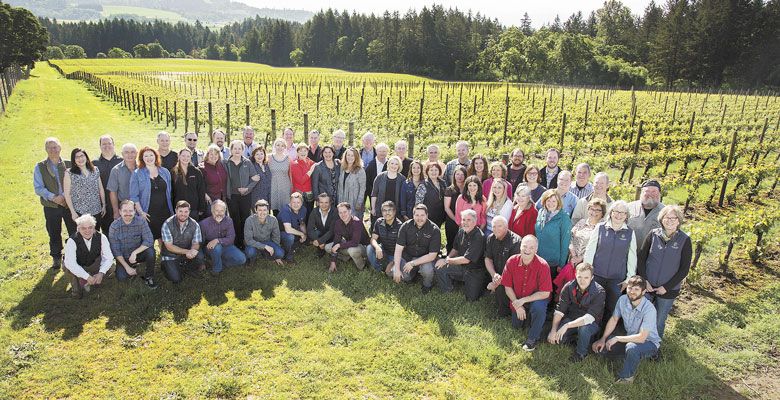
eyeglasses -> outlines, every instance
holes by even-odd
[[[527,175],[531,176],[538,175],[538,172],[528,172]]]
[[[601,213],[603,213],[602,209],[600,208],[590,208],[587,210]]]
[[[625,215],[628,213],[624,211],[612,210],[612,214],[613,213],[621,215]]]
[[[197,142],[198,140],[198,138],[188,138],[185,140],[193,142]]]
[[[680,219],[676,216],[666,216],[662,219],[664,220],[671,221],[675,221]]]

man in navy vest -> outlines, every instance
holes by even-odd
[[[49,137],[45,141],[46,159],[35,165],[33,178],[34,190],[43,206],[47,232],[49,237],[49,247],[52,260],[51,269],[59,269],[62,264],[62,224],[64,221],[69,237],[76,232],[76,224],[72,219],[63,194],[63,182],[65,171],[71,164],[60,157],[61,147],[59,140],[53,137]]]
[[[202,271],[205,267],[203,255],[199,250],[202,236],[200,227],[196,221],[190,217],[190,204],[186,201],[182,200],[176,203],[175,214],[166,220],[162,228],[162,238],[163,244],[161,261],[163,269],[168,279],[174,283],[180,283],[183,278],[182,273],[198,279],[202,278]]]
[[[605,289],[593,279],[593,267],[586,263],[579,263],[576,268],[576,279],[569,282],[563,286],[553,319],[552,326],[547,340],[551,344],[571,343],[577,334],[576,349],[571,358],[573,362],[582,361],[587,355],[591,344],[599,329],[604,310],[606,295]]]
[[[96,219],[88,214],[76,218],[77,232],[66,241],[64,258],[65,272],[71,282],[71,293],[74,298],[79,299],[83,297],[84,292],[89,292],[92,286],[101,284],[104,276],[110,272],[113,264],[113,256],[107,236],[96,231]]]

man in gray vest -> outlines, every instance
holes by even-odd
[[[59,140],[53,137],[45,139],[45,149],[47,153],[47,158],[35,165],[33,178],[34,190],[39,197],[43,207],[49,241],[50,256],[52,257],[51,269],[59,269],[62,264],[62,224],[64,221],[69,237],[76,232],[76,224],[72,219],[63,194],[63,181],[66,168],[70,168],[70,163],[62,160],[60,156],[61,148]]]
[[[657,216],[664,207],[664,205],[661,201],[661,184],[656,180],[647,180],[642,185],[641,190],[640,199],[632,202],[628,204],[629,219],[627,225],[634,231],[636,242],[641,245],[644,241],[650,231],[661,226]]]
[[[186,201],[182,200],[176,203],[175,214],[166,220],[162,227],[162,238],[163,244],[161,261],[163,269],[167,278],[174,283],[179,283],[182,279],[182,273],[200,280],[203,276],[201,271],[205,268],[203,254],[199,252],[202,236],[200,226],[194,219],[190,218],[190,204]]]
[[[107,236],[96,231],[96,222],[93,216],[86,214],[76,219],[77,231],[66,243],[64,260],[65,272],[71,283],[71,293],[74,298],[81,299],[84,292],[89,292],[92,286],[101,284],[104,276],[109,273],[113,264],[113,256]]]

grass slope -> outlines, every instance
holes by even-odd
[[[740,316],[741,311],[758,312],[753,298],[737,299],[688,320],[672,320],[664,363],[643,363],[636,384],[627,388],[613,386],[615,366],[591,356],[579,366],[566,362],[571,349],[542,345],[531,355],[520,350],[526,334],[512,330],[508,321],[491,319],[492,299],[467,304],[460,293],[443,295],[435,291],[423,298],[417,285],[395,285],[379,274],[342,267],[338,274],[327,275],[322,261],[305,252],[295,268],[281,268],[267,264],[229,270],[218,279],[188,280],[176,287],[163,280],[159,290],[150,292],[138,282],[124,284],[111,279],[81,302],[69,299],[63,274],[48,271],[47,245],[41,210],[31,186],[33,164],[44,156],[42,141],[47,135],[59,136],[65,149],[83,145],[92,156],[97,156],[97,136],[110,131],[119,144],[131,141],[140,145],[153,143],[153,132],[161,127],[150,125],[95,98],[81,84],[60,78],[52,68],[39,64],[33,78],[18,85],[7,113],[0,118],[0,180],[6,185],[0,195],[0,207],[7,211],[0,219],[0,398],[232,398],[253,395],[259,398],[611,398],[644,399],[706,397],[742,397],[719,380],[744,366],[755,353],[745,353],[730,366],[721,364],[717,351],[730,352],[728,346],[712,346],[724,332],[769,341],[754,351],[762,354],[777,343],[777,311],[778,286],[767,288],[769,312]]]

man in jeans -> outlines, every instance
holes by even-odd
[[[445,293],[453,290],[453,280],[464,282],[466,300],[471,301],[477,301],[484,290],[487,278],[482,259],[484,248],[484,236],[480,229],[476,227],[477,215],[475,211],[471,209],[461,211],[461,227],[454,240],[453,248],[445,259],[439,259],[436,263],[435,277],[440,290]]]
[[[175,214],[166,220],[162,227],[162,266],[167,278],[175,284],[179,283],[183,280],[182,273],[189,275],[197,279],[202,279],[201,270],[205,268],[203,254],[199,251],[202,240],[201,228],[196,221],[190,217],[190,204],[186,201],[182,200],[176,203]]]
[[[512,311],[512,326],[518,329],[523,325],[529,325],[528,336],[523,346],[524,351],[533,351],[541,337],[542,331],[546,316],[546,311],[552,287],[550,269],[546,261],[537,255],[538,241],[533,235],[526,235],[521,242],[521,253],[510,257],[507,261],[500,283],[505,287],[506,294],[510,301],[510,307]]]
[[[636,275],[627,280],[626,294],[620,297],[612,316],[609,320],[601,338],[592,345],[594,352],[613,357],[624,357],[624,362],[616,383],[623,384],[633,383],[636,371],[640,363],[641,359],[653,357],[657,354],[661,341],[657,331],[657,321],[656,310],[651,301],[645,298],[646,288],[646,280],[640,276]],[[616,331],[618,323],[622,319],[625,332]]]
[[[283,229],[281,233],[281,243],[285,253],[285,261],[294,264],[293,251],[298,245],[306,242],[307,238],[306,219],[307,211],[303,204],[303,199],[302,194],[298,192],[291,193],[289,204],[284,206],[279,212],[278,219],[282,223]]]
[[[579,263],[576,268],[576,279],[565,284],[561,290],[560,299],[554,314],[552,325],[548,338],[550,344],[570,343],[577,334],[576,349],[571,358],[572,362],[580,362],[587,356],[592,340],[599,331],[604,309],[606,297],[606,292],[593,278],[593,267],[586,263]]]
[[[155,289],[159,286],[154,282],[155,255],[153,235],[146,221],[141,217],[136,215],[134,202],[130,200],[123,200],[119,206],[120,218],[111,223],[108,234],[111,250],[117,261],[116,275],[118,280],[123,281],[131,277],[137,276],[137,266],[143,262],[145,266],[143,279],[148,288]]]
[[[423,204],[418,204],[413,209],[413,218],[403,223],[399,231],[393,258],[393,278],[396,283],[412,281],[418,273],[422,276],[422,293],[427,294],[433,286],[434,272],[434,265],[441,249],[441,229],[429,220],[427,207]]]
[[[278,220],[272,215],[270,215],[270,205],[266,200],[260,199],[255,204],[255,215],[251,215],[246,221],[244,228],[244,237],[246,246],[245,250],[246,258],[252,263],[258,255],[268,256],[273,258],[277,264],[282,265],[283,263],[281,259],[284,255],[284,251],[281,246],[280,232]]]
[[[378,218],[373,226],[370,243],[367,247],[367,254],[369,262],[378,272],[385,272],[388,276],[392,276],[392,264],[394,259],[393,255],[401,225],[401,221],[396,218],[397,210],[395,203],[388,200],[381,205],[381,209],[382,217]]]
[[[236,235],[232,219],[226,215],[227,207],[226,203],[218,199],[211,204],[211,216],[199,222],[204,242],[203,252],[212,260],[212,265],[211,276],[218,276],[224,267],[228,267],[241,265],[246,262],[246,258],[244,254],[234,243]]]

